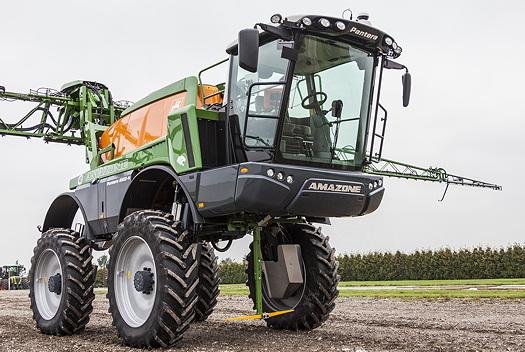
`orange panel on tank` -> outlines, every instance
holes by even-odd
[[[122,155],[138,148],[167,134],[167,117],[170,112],[185,106],[186,100],[187,92],[183,92],[160,100],[136,110],[120,119],[108,128],[101,137],[99,144],[101,149],[113,143],[115,147],[114,157],[116,158]],[[110,160],[109,152],[102,155],[102,159],[105,163]]]

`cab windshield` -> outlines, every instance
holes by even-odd
[[[371,84],[373,77],[374,57],[369,53],[357,49],[348,44],[328,39],[311,36],[306,36],[300,46],[298,59],[295,64],[290,94],[279,146],[279,159],[285,162],[317,166],[324,164],[333,168],[346,169],[353,169],[360,166],[365,156],[365,144],[371,98]]]
[[[233,71],[231,88],[232,106],[232,114],[238,118],[238,124],[244,147],[248,151],[275,150],[275,161],[283,163],[351,170],[359,169],[366,155],[365,144],[371,98],[371,84],[373,80],[374,56],[370,53],[354,48],[349,44],[334,40],[307,35],[300,42],[297,59],[294,63],[283,57],[283,48],[294,44],[289,42],[273,41],[260,46],[258,68],[256,73],[251,73],[240,68],[237,63],[237,56],[233,58]],[[288,98],[283,103],[283,97]]]

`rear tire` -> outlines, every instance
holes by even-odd
[[[201,246],[201,255],[199,269],[199,285],[197,289],[198,300],[195,306],[195,314],[194,321],[199,322],[206,320],[211,314],[217,303],[217,298],[220,293],[219,284],[220,284],[218,258],[215,254],[212,246],[209,243],[205,242]]]
[[[337,274],[338,262],[334,260],[335,250],[331,248],[328,242],[329,238],[324,236],[319,229],[307,224],[296,224],[286,226],[283,231],[286,235],[282,238],[289,238],[288,244],[299,244],[301,248],[301,261],[303,265],[303,278],[304,282],[288,299],[274,299],[269,297],[265,280],[269,279],[263,276],[262,290],[263,312],[268,313],[293,309],[293,312],[272,317],[266,320],[268,326],[276,329],[299,330],[308,330],[316,328],[326,321],[335,306],[335,300],[340,292],[336,289],[340,279]],[[255,305],[255,283],[253,265],[253,248],[248,256],[248,284],[250,291],[250,295]],[[263,259],[268,261],[263,250]]]
[[[119,336],[129,346],[142,348],[159,347],[168,347],[180,340],[194,317],[194,306],[197,300],[196,289],[198,285],[198,262],[199,258],[198,243],[190,238],[190,234],[181,227],[179,222],[175,222],[172,215],[159,211],[148,210],[131,213],[118,227],[118,232],[114,237],[114,243],[109,252],[110,256],[108,271],[108,295],[111,314]]]
[[[30,289],[31,307],[37,328],[44,334],[57,335],[69,335],[83,330],[88,322],[92,307],[92,303],[95,297],[93,291],[95,272],[91,263],[92,257],[86,240],[71,229],[53,229],[46,232],[39,238],[31,260],[30,281]]]

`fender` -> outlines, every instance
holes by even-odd
[[[162,173],[153,177],[162,177],[162,174],[171,176],[179,185],[181,187],[187,198],[193,219],[193,222],[198,223],[204,223],[205,221],[203,217],[199,213],[196,205],[190,195],[190,193],[185,184],[173,168],[167,165],[153,165],[142,170],[133,177],[131,185],[128,188],[121,205],[119,222],[123,221],[123,220],[126,215],[129,203],[130,203],[132,194],[137,191],[139,183],[147,177],[152,173],[158,172]]]
[[[90,228],[89,227],[84,209],[81,203],[74,193],[70,192],[66,192],[59,195],[52,203],[47,212],[42,229],[42,233],[47,231],[52,228],[71,228],[77,211],[80,209],[85,224],[82,236],[88,238],[92,237]]]

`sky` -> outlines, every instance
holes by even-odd
[[[402,108],[401,75],[399,71],[386,71],[381,100],[389,113],[383,157],[423,167],[442,167],[449,173],[503,185],[503,191],[450,186],[444,201],[439,203],[445,189],[445,184],[388,178],[384,180],[386,190],[381,207],[372,214],[357,218],[332,219],[332,226],[321,226],[339,254],[397,250],[407,253],[420,249],[491,247],[499,248],[515,244],[525,244],[524,186],[520,179],[525,170],[522,141],[525,130],[525,114],[522,106],[525,76],[522,60],[525,55],[525,46],[521,45],[525,31],[525,2],[511,0],[491,1],[455,0],[427,1],[409,0],[387,1],[274,1],[201,1],[197,2],[120,0],[83,2],[68,0],[3,2],[0,17],[2,39],[0,61],[0,83],[7,91],[25,93],[40,87],[59,89],[63,84],[77,80],[92,80],[107,84],[116,100],[137,101],[151,92],[187,76],[197,75],[200,70],[227,57],[224,49],[237,37],[238,31],[260,22],[268,22],[271,15],[316,14],[339,17],[347,7],[355,14],[368,11],[373,25],[391,35],[404,50],[398,61],[407,66],[412,76],[412,93],[410,107]],[[55,197],[68,190],[69,180],[88,170],[83,147],[47,144],[38,139],[3,137],[0,141],[0,265],[12,264],[17,260],[28,267],[39,234],[35,227],[42,224],[46,211]],[[0,102],[0,118],[7,123],[15,122],[31,109],[31,105]],[[240,260],[248,251],[250,237],[246,236],[220,257]],[[203,77],[210,84],[226,81],[226,65]]]

